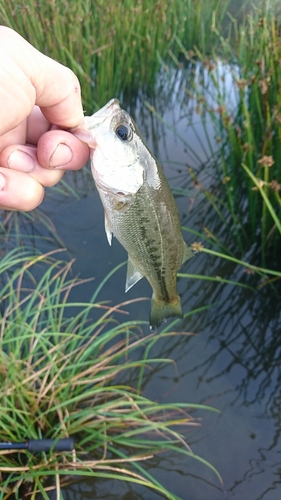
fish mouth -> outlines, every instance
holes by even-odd
[[[114,98],[113,98],[103,107],[95,113],[90,117],[85,117],[85,122],[88,130],[90,130],[101,124],[109,118],[113,116],[119,111],[121,111],[120,103],[119,103],[118,99]]]
[[[91,116],[84,116],[84,124],[69,130],[75,135],[75,136],[83,142],[86,142],[90,148],[95,149],[96,145],[95,141],[91,132],[92,129],[94,129],[110,118],[112,117],[122,110],[119,102],[117,98],[112,98],[106,105]]]
[[[108,116],[112,114],[112,112],[114,112],[121,109],[120,106],[119,100],[115,98],[113,98],[103,107],[95,113],[94,112],[94,116],[99,117]]]

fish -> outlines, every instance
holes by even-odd
[[[147,146],[131,116],[121,108],[118,99],[111,99],[107,104],[90,117],[85,117],[84,132],[75,134],[82,140],[86,140],[91,149],[91,171],[104,209],[105,219],[105,230],[110,246],[113,234],[128,252],[128,258],[125,291],[128,292],[143,276],[147,279],[153,290],[149,320],[151,330],[158,329],[162,322],[171,317],[183,318],[181,302],[177,289],[177,272],[183,263],[195,255],[185,242],[182,235],[179,214],[175,201],[167,180],[159,163]]]

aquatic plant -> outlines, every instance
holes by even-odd
[[[126,303],[113,306],[96,301],[96,297],[103,283],[97,288],[90,303],[78,303],[71,300],[73,288],[82,285],[82,281],[70,277],[71,263],[59,262],[55,252],[30,256],[30,251],[26,248],[13,250],[2,258],[0,266],[1,289],[0,346],[1,369],[0,374],[0,440],[15,442],[44,437],[56,439],[71,436],[75,438],[75,454],[45,453],[34,455],[28,452],[21,454],[0,450],[0,498],[7,498],[13,494],[18,498],[23,498],[25,490],[34,496],[38,492],[46,499],[48,489],[57,489],[57,498],[62,487],[80,477],[113,478],[133,482],[152,488],[168,498],[178,499],[153,477],[144,464],[152,456],[166,450],[176,451],[188,457],[192,457],[210,467],[218,475],[211,465],[192,453],[182,434],[184,427],[198,425],[198,420],[189,413],[197,409],[212,409],[204,406],[189,404],[160,404],[145,398],[137,388],[145,379],[146,367],[162,363],[169,363],[168,359],[151,359],[145,354],[142,359],[134,359],[133,351],[142,346],[148,350],[151,342],[156,343],[157,334],[142,336],[141,321],[121,321],[116,319],[126,314]],[[165,331],[166,336],[179,334]]]
[[[210,107],[206,99],[202,102],[204,110],[212,118],[219,144],[220,159],[216,164],[216,171],[220,179],[220,191],[225,194],[231,217],[231,224],[241,251],[258,238],[260,240],[262,261],[264,265],[267,253],[272,249],[276,252],[280,243],[281,229],[280,221],[281,211],[280,185],[281,175],[281,118],[280,84],[281,80],[281,38],[277,20],[271,12],[263,11],[248,16],[241,26],[233,21],[234,29],[229,37],[221,40],[221,50],[212,60],[203,58],[205,69],[216,93],[217,107]],[[231,62],[228,68],[232,76],[232,84],[235,94],[234,102],[229,98],[230,86],[221,70],[220,57]]]
[[[24,4],[0,0],[0,23],[15,29],[41,51],[70,67],[78,76],[81,82],[85,108],[89,114],[93,111],[95,106],[100,106],[113,97],[121,97],[125,91],[133,92],[141,87],[151,87],[155,83],[161,62],[174,44],[174,33],[186,43],[196,44],[201,51],[214,40],[213,26],[219,28],[226,11],[229,0],[211,0],[207,3],[202,0],[189,0],[184,2],[177,0],[170,2],[163,0],[147,0],[114,2],[106,0],[91,1],[71,0],[67,2],[47,0],[40,4],[35,0],[27,0]]]

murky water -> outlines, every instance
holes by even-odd
[[[281,325],[280,298],[265,287],[256,291],[236,286],[204,281],[179,279],[179,287],[185,312],[205,306],[211,306],[189,317],[177,328],[193,334],[156,343],[151,355],[158,357],[170,357],[176,364],[155,367],[146,380],[143,393],[149,398],[164,402],[202,403],[211,405],[222,411],[219,415],[207,412],[200,412],[202,427],[187,431],[187,439],[193,451],[216,467],[224,480],[224,491],[213,473],[197,461],[170,453],[157,457],[148,464],[149,470],[170,490],[184,500],[233,500],[278,500],[281,496],[281,391]],[[207,210],[203,199],[187,172],[186,164],[196,160],[198,167],[209,161],[210,147],[215,155],[217,145],[210,123],[202,124],[201,118],[190,104],[189,115],[191,125],[187,126],[186,111],[177,89],[172,95],[166,95],[166,102],[154,100],[153,105],[193,149],[194,153],[170,130],[161,126],[140,100],[135,109],[136,122],[152,148],[161,159],[171,186],[182,190],[175,193],[184,195],[177,198],[183,224],[199,231],[205,224],[222,238],[222,229],[219,220]],[[97,284],[116,265],[126,260],[126,253],[116,240],[109,248],[103,226],[103,212],[97,193],[86,174],[77,173],[72,184],[82,196],[80,200],[58,196],[46,199],[42,206],[55,225],[71,256],[75,258],[74,271],[85,277],[93,276]],[[95,480],[78,482],[63,492],[66,500],[102,499],[113,500],[160,499],[159,495],[134,485]],[[244,271],[203,253],[185,264],[183,271],[194,274],[217,275],[254,284],[255,277],[245,275]],[[124,295],[125,271],[124,266],[109,281],[100,293],[99,299],[110,299],[113,303],[141,296],[151,297],[151,290],[146,280],[141,280],[128,294]],[[150,301],[145,301],[130,309],[133,318],[148,319]],[[90,299],[94,285],[90,283],[75,291],[83,302]],[[200,175],[204,180],[210,173],[207,165]],[[206,126],[210,137],[211,148],[204,139]],[[184,233],[187,244],[195,240],[194,236]],[[225,235],[226,245],[229,238]]]

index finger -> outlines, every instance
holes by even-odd
[[[49,122],[64,128],[71,128],[83,123],[84,119],[82,106],[80,85],[78,79],[71,70],[41,53],[17,33],[6,27],[0,26],[0,99],[3,104],[1,111],[0,136],[20,124],[30,113],[34,105],[38,105]]]

